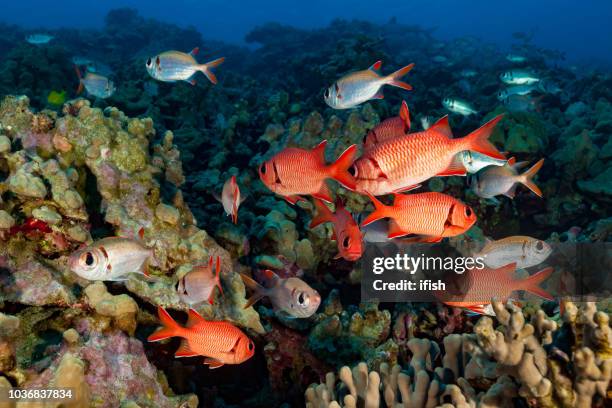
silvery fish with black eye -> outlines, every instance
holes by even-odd
[[[492,158],[483,154],[476,152],[467,150],[457,154],[464,167],[466,168],[467,172],[473,174],[486,167],[493,166],[502,166],[507,163],[507,160],[501,159]]]
[[[202,72],[213,84],[217,84],[217,79],[212,69],[217,67],[224,62],[225,58],[221,58],[202,64],[198,63],[194,57],[199,52],[199,48],[195,47],[190,53],[186,53],[178,51],[166,51],[147,59],[146,64],[146,69],[150,76],[159,81],[167,82],[186,81],[193,85],[197,84],[194,77],[197,72]]]
[[[242,279],[247,287],[254,292],[247,302],[244,308],[248,308],[259,300],[264,297],[269,297],[275,311],[289,317],[300,318],[307,318],[313,315],[320,305],[321,298],[317,291],[313,289],[306,283],[299,278],[293,277],[283,279],[270,270],[264,272],[269,282],[269,287],[265,288],[247,275],[241,274]]]
[[[126,275],[130,273],[139,273],[148,276],[147,267],[153,255],[153,250],[145,247],[142,243],[134,239],[115,237],[109,237],[97,241],[90,245],[76,251],[71,254],[68,261],[69,269],[81,277],[88,280],[95,281],[120,281],[127,280]]]
[[[552,252],[551,246],[544,241],[527,236],[512,236],[494,241],[488,241],[482,249],[474,257],[482,257],[486,266],[490,268],[498,268],[512,263],[516,263],[516,269],[528,268],[539,264],[543,262],[549,257]]]

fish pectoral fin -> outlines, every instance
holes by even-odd
[[[204,359],[204,364],[209,366],[210,369],[215,369],[223,366],[225,364],[224,363],[220,361],[213,358],[208,357]]]
[[[185,357],[189,357],[198,356],[199,354],[193,351],[190,347],[187,341],[188,340],[183,339],[180,345],[175,354],[175,357],[180,358]]]

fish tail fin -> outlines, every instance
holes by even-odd
[[[388,206],[386,206],[370,193],[366,192],[373,204],[376,209],[364,219],[361,224],[361,227],[364,227],[375,221],[389,216]]]
[[[173,337],[181,336],[184,330],[170,315],[165,309],[160,306],[158,309],[158,315],[163,327],[148,337],[148,341],[153,342],[162,340]]]
[[[352,174],[350,174],[349,169],[352,165],[355,159],[357,152],[357,145],[353,144],[344,151],[334,163],[329,166],[329,172],[330,176],[341,184],[346,188],[352,191],[356,190],[356,181]]]
[[[319,225],[323,223],[329,222],[333,222],[333,214],[329,208],[320,200],[315,198],[313,201],[316,211],[316,215],[312,219],[309,228],[314,228]]]
[[[536,273],[521,281],[521,289],[522,289],[536,295],[548,300],[554,300],[553,296],[547,291],[538,286],[547,279],[553,273],[554,269],[552,267],[548,267]]]
[[[225,57],[221,57],[212,61],[199,65],[199,70],[208,78],[211,83],[216,84],[218,83],[216,76],[212,71],[212,69],[217,67],[222,64],[225,60]]]
[[[77,95],[83,92],[84,86],[82,80],[82,75],[78,65],[74,65],[74,67],[77,77],[79,80],[79,84],[77,88],[76,93]]]
[[[386,83],[392,86],[398,87],[407,90],[412,90],[412,86],[405,82],[399,80],[404,76],[410,71],[411,71],[415,64],[412,63],[394,72],[386,77]]]
[[[537,185],[533,182],[532,178],[536,175],[543,165],[544,160],[542,157],[539,161],[526,171],[520,175],[519,181],[528,188],[540,198],[543,196],[542,192]]]
[[[252,296],[248,298],[247,302],[243,308],[246,309],[254,304],[265,296],[263,286],[250,277],[246,275],[241,273],[240,275],[246,287],[247,287],[254,292]]]
[[[482,126],[465,137],[457,140],[461,141],[465,141],[466,144],[462,150],[469,150],[477,152],[496,159],[505,159],[504,155],[498,151],[498,149],[488,140],[493,130],[499,121],[504,117],[502,113],[483,125]]]

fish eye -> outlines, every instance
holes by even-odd
[[[249,341],[247,346],[249,351],[253,351],[254,349],[254,345],[252,341]]]
[[[539,252],[540,251],[544,249],[544,245],[542,241],[538,241],[536,244],[536,248]]]
[[[349,237],[345,237],[342,243],[342,244],[344,248],[348,248],[350,244],[350,239]]]
[[[329,98],[330,94],[330,92],[329,88],[327,88],[324,93],[324,98]]]
[[[309,304],[309,299],[304,292],[300,292],[297,299],[299,305],[303,307],[307,307]]]
[[[465,212],[465,213],[467,217],[471,217],[473,213],[473,212],[470,207],[466,207]]]
[[[147,66],[150,67],[152,63],[151,57],[150,59],[149,57],[146,63]]]
[[[266,168],[265,163],[262,163],[259,168],[260,173],[262,174],[266,174]]]
[[[91,252],[87,252],[84,257],[85,264],[88,266],[91,266],[94,262],[94,258],[92,253]]]
[[[348,170],[349,174],[354,177],[356,176],[357,172],[356,166],[354,165],[352,165]]]

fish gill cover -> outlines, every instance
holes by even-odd
[[[516,33],[513,47],[506,49],[469,36],[442,41],[433,30],[391,21],[383,24],[337,19],[324,28],[302,29],[275,23],[262,24],[245,35],[248,47],[204,39],[198,31],[147,18],[128,8],[109,12],[101,29],[29,29],[1,24],[0,30],[0,407],[22,406],[28,402],[69,407],[608,407],[612,372],[609,278],[612,234],[612,80],[609,71],[568,65],[559,52],[536,46],[529,34]]]

